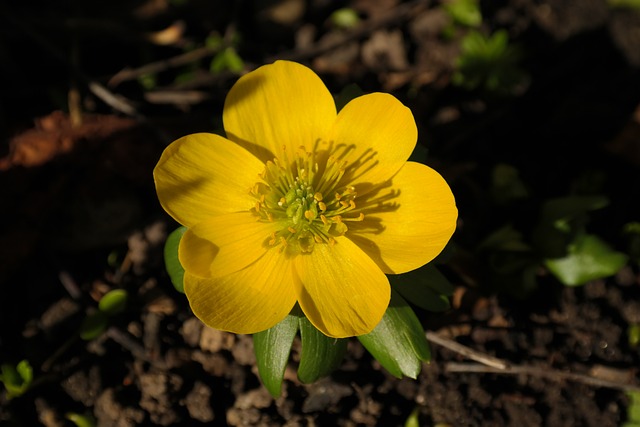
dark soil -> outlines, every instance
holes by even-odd
[[[615,276],[574,288],[565,287],[541,267],[533,272],[534,286],[524,291],[520,275],[496,275],[495,259],[479,246],[489,234],[509,223],[529,239],[543,201],[572,194],[606,194],[610,205],[592,215],[589,228],[620,251],[631,251],[622,230],[626,223],[640,220],[640,11],[610,7],[606,0],[482,1],[483,31],[505,29],[522,50],[527,79],[509,95],[460,88],[451,83],[464,27],[443,38],[447,18],[437,1],[209,1],[69,2],[62,7],[32,0],[0,6],[0,129],[3,147],[0,162],[0,288],[0,364],[28,360],[34,368],[35,384],[26,394],[12,399],[0,392],[0,424],[12,426],[72,426],[65,413],[91,414],[100,426],[210,425],[215,426],[402,426],[413,412],[424,426],[619,426],[626,420],[629,399],[624,389],[639,383],[640,347],[627,339],[629,326],[640,324],[640,274],[633,260]],[[236,32],[243,37],[234,45],[248,70],[278,58],[292,58],[317,70],[334,94],[353,82],[366,91],[390,91],[414,111],[426,161],[444,175],[456,195],[461,220],[442,270],[456,287],[451,309],[443,314],[416,310],[426,329],[517,366],[537,368],[528,373],[454,372],[455,366],[472,366],[460,353],[432,344],[433,357],[417,380],[393,378],[353,339],[343,365],[329,377],[307,386],[295,377],[299,343],[295,343],[281,398],[273,399],[261,385],[256,369],[251,338],[207,329],[193,316],[184,297],[174,290],[164,269],[162,251],[166,235],[176,227],[156,201],[151,172],[164,147],[175,138],[198,131],[221,132],[220,116],[225,94],[238,76],[230,72],[208,73],[212,53],[188,65],[161,69],[151,89],[120,72],[179,55],[189,43],[199,45],[214,31],[231,43]],[[124,312],[112,318],[110,328],[91,342],[75,338],[80,323],[107,291],[123,287],[131,295]],[[501,163],[516,168],[529,196],[506,206],[492,192],[492,172]],[[334,28],[328,17],[341,6],[358,10],[362,23],[351,31]],[[175,32],[164,45],[153,42],[149,35],[172,26]],[[96,95],[97,82],[128,105]],[[188,83],[176,83],[177,75],[191,71]],[[83,111],[81,123],[63,111]]]

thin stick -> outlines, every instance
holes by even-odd
[[[177,67],[188,64],[213,55],[226,46],[220,46],[212,47],[205,46],[193,50],[167,59],[146,64],[138,68],[132,69],[123,69],[110,78],[108,84],[110,87],[114,87],[125,81],[132,80],[147,74],[152,74],[167,70],[167,69]]]
[[[433,332],[427,331],[426,334],[427,339],[432,342],[471,359],[499,370],[508,368],[510,366],[509,362],[486,354],[472,349],[457,342],[451,339],[443,337]]]
[[[522,365],[513,365],[502,368],[498,368],[476,363],[465,363],[449,362],[444,365],[447,372],[466,373],[490,373],[512,375],[522,374],[536,377],[540,377],[555,381],[562,381],[566,380],[571,381],[578,382],[597,387],[603,387],[636,392],[640,391],[640,386],[622,383],[606,380],[583,374],[555,370],[547,367],[538,367]]]

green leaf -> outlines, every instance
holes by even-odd
[[[128,297],[127,291],[123,289],[115,289],[110,291],[101,298],[98,306],[100,311],[110,316],[117,314],[123,311],[126,305]]]
[[[630,347],[635,348],[639,346],[640,344],[640,324],[632,324],[628,326],[627,331],[627,336],[628,342]]]
[[[253,334],[253,341],[259,375],[265,387],[274,398],[280,397],[281,391],[281,387],[292,344],[298,329],[299,320],[299,316],[295,307],[292,313],[276,325],[268,330]]]
[[[326,375],[333,371],[341,362],[347,349],[347,339],[339,339],[327,337],[314,327],[306,317],[302,316],[299,319],[299,323],[302,347],[300,359],[300,363],[297,374],[300,381],[309,384]]]
[[[592,280],[598,279],[610,276],[616,273],[626,264],[628,257],[624,254],[613,250],[605,243],[595,235],[583,234],[577,237],[568,249],[568,255],[562,258],[550,259],[545,259],[545,264],[550,271],[564,284],[568,286],[575,286],[582,285]]]
[[[360,18],[358,14],[354,9],[350,8],[343,8],[335,10],[330,16],[329,20],[335,27],[345,29],[350,29],[356,27],[360,22]]]
[[[177,291],[184,293],[184,270],[178,258],[178,249],[181,238],[186,231],[188,227],[181,226],[168,235],[164,248],[164,256],[165,266],[173,285]]]
[[[88,414],[84,415],[76,413],[65,413],[65,418],[74,423],[78,427],[96,427],[96,421],[94,417]]]
[[[84,318],[80,326],[79,334],[81,339],[88,341],[98,337],[105,331],[108,325],[108,320],[107,316],[104,312],[97,310]]]
[[[236,73],[241,72],[244,68],[244,63],[233,47],[228,47],[215,55],[210,64],[210,71],[215,74],[224,71],[230,71]]]
[[[416,407],[411,413],[404,423],[404,427],[420,427],[419,418],[419,407]]]
[[[558,221],[569,221],[582,216],[590,211],[597,210],[606,207],[609,201],[605,196],[568,196],[550,200],[545,203],[542,210],[542,221],[549,224],[558,224]]]
[[[478,27],[482,22],[482,17],[477,0],[455,0],[444,4],[443,6],[445,10],[451,17],[456,24],[471,27]]]
[[[403,375],[416,379],[420,372],[422,361],[430,361],[430,348],[421,324],[413,311],[404,299],[392,288],[390,304],[381,321],[371,333],[356,337],[384,368],[397,378],[402,378]]]
[[[22,360],[15,367],[10,364],[3,364],[0,368],[0,379],[4,384],[6,390],[7,390],[9,397],[17,397],[25,393],[31,384],[33,379],[33,371],[31,366],[27,360]]]
[[[409,302],[421,308],[436,312],[444,311],[450,308],[449,297],[453,294],[454,288],[445,276],[435,267],[430,264],[410,272],[399,275],[390,275],[389,279],[393,288]]]

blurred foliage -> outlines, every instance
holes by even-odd
[[[65,414],[65,418],[70,421],[78,427],[96,427],[96,421],[94,417],[90,414],[86,414],[70,413],[72,412]]]
[[[521,297],[536,289],[539,273],[543,267],[566,286],[582,285],[590,281],[607,277],[616,274],[628,261],[628,256],[613,249],[599,237],[588,232],[587,228],[591,212],[608,206],[609,200],[602,196],[585,196],[573,195],[545,200],[540,207],[540,213],[528,239],[512,224],[507,224],[489,234],[478,247],[479,252],[486,258],[488,266],[500,288]],[[506,191],[497,198],[497,203],[526,197],[528,191],[511,170],[507,175],[515,177],[511,185],[517,190]],[[497,189],[504,188],[504,184],[500,178],[494,181]]]
[[[615,8],[623,8],[636,9],[640,9],[640,0],[608,0],[608,3],[610,7]]]
[[[354,9],[350,8],[342,8],[335,11],[330,15],[329,19],[332,25],[337,28],[346,29],[350,29],[355,28],[359,23],[360,25],[361,20],[358,14]]]
[[[442,7],[452,19],[453,24],[466,27],[475,28],[479,27],[482,22],[482,16],[479,5],[478,0],[453,0],[443,4]]]
[[[629,400],[629,404],[627,408],[627,420],[620,427],[640,427],[640,392],[635,391],[633,392],[628,392],[627,396]]]
[[[490,93],[502,94],[506,95],[515,93],[519,87],[527,82],[528,76],[519,66],[522,56],[521,49],[517,46],[509,43],[509,38],[506,30],[498,30],[489,37],[476,30],[470,30],[463,38],[461,44],[461,52],[456,63],[456,69],[452,78],[452,83],[468,90],[480,89]]]
[[[33,382],[33,371],[30,363],[26,360],[22,360],[15,366],[8,363],[3,364],[0,368],[0,381],[3,383],[9,398],[19,397],[27,391]]]
[[[101,335],[109,326],[110,318],[122,312],[125,308],[128,298],[128,294],[126,290],[122,289],[114,289],[105,294],[100,300],[98,304],[98,309],[88,314],[81,323],[79,331],[80,338],[87,341],[94,339]]]

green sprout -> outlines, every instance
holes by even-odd
[[[361,20],[358,14],[354,9],[348,8],[342,8],[337,10],[332,13],[329,19],[332,25],[337,28],[344,29],[350,29],[354,28],[359,24]]]
[[[125,308],[128,297],[128,293],[122,289],[114,289],[107,293],[100,299],[97,310],[91,313],[84,318],[80,326],[79,335],[83,340],[88,341],[98,337],[106,330],[109,325],[109,318],[122,312]]]
[[[536,275],[542,266],[565,286],[579,286],[593,280],[600,279],[614,275],[628,262],[629,258],[626,254],[614,250],[598,236],[587,231],[590,212],[604,208],[609,202],[604,196],[568,196],[547,200],[542,206],[540,218],[529,240],[509,223],[489,235],[479,247],[480,251],[486,254],[488,264],[496,276],[494,282],[501,284],[512,293],[523,296],[537,287]],[[512,283],[521,283],[515,288]]]
[[[472,28],[478,28],[482,22],[482,15],[477,0],[454,0],[443,4],[443,8],[451,18],[454,24],[457,25]]]
[[[635,391],[627,392],[627,396],[629,399],[629,404],[627,410],[627,421],[622,424],[621,423],[621,427],[640,427],[640,392]]]
[[[509,38],[506,30],[499,30],[490,36],[486,36],[475,30],[471,30],[461,41],[461,53],[456,64],[456,70],[453,76],[453,84],[464,88],[468,90],[483,89],[487,92],[509,94],[514,92],[517,87],[525,82],[527,78],[526,74],[519,66],[522,55],[518,47],[509,43]]]
[[[11,364],[3,364],[0,368],[0,379],[8,393],[8,397],[12,398],[20,396],[28,390],[33,381],[33,371],[31,366],[27,360],[22,360],[15,366]]]
[[[636,9],[640,9],[640,0],[608,0],[608,3],[611,8],[617,8]]]

